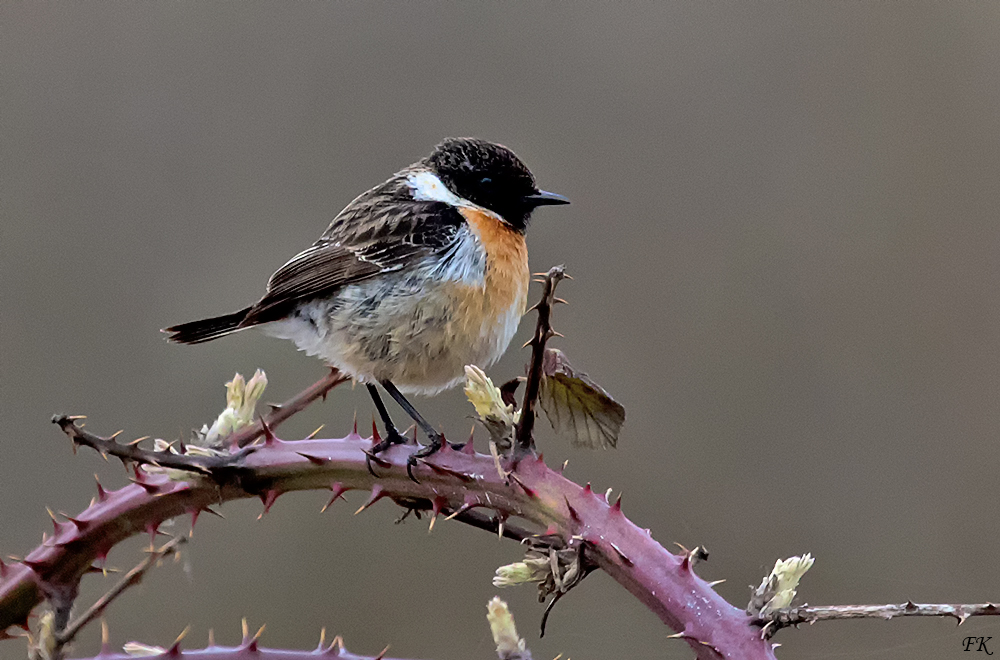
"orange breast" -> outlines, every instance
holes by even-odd
[[[460,211],[478,237],[485,251],[487,263],[485,278],[486,292],[488,303],[495,313],[503,313],[515,305],[521,304],[517,314],[523,313],[523,307],[529,281],[528,258],[524,235],[513,229],[490,213],[474,208],[462,207]]]

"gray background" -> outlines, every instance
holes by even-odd
[[[528,238],[534,270],[565,262],[576,279],[561,290],[573,304],[558,311],[559,347],[628,406],[628,424],[617,452],[585,453],[544,431],[539,440],[552,462],[570,458],[568,477],[625,490],[625,512],[664,543],[705,544],[713,553],[700,572],[738,605],[777,557],[811,551],[818,558],[801,595],[811,603],[998,600],[997,536],[1000,409],[998,302],[1000,80],[1000,3],[886,2],[455,3],[4,3],[0,10],[0,219],[2,458],[0,462],[0,553],[24,553],[49,526],[44,507],[77,512],[90,499],[95,470],[109,486],[123,484],[121,470],[88,451],[76,457],[48,419],[53,412],[86,413],[94,431],[174,437],[215,417],[232,372],[267,369],[270,400],[282,400],[322,375],[322,366],[285,343],[250,333],[193,349],[165,344],[159,327],[238,308],[257,298],[270,272],[311,242],[351,197],[421,156],[446,135],[476,135],[504,142],[530,164],[542,186],[568,195],[573,206],[539,211]],[[189,622],[195,644],[213,627],[222,643],[236,642],[240,617],[268,625],[267,644],[311,648],[321,625],[346,636],[350,650],[446,660],[493,656],[484,614],[494,567],[518,559],[519,547],[451,522],[428,536],[424,523],[391,524],[399,510],[387,504],[354,518],[361,494],[320,517],[324,494],[288,494],[258,523],[259,502],[225,506],[226,520],[205,519],[183,564],[166,566],[110,609],[112,639],[168,643]],[[546,640],[536,639],[540,611],[531,588],[503,591],[538,658],[690,657],[653,615],[604,575],[596,574],[555,609]],[[983,618],[956,629],[951,621],[838,622],[780,634],[780,658],[953,658],[967,634],[1000,636],[1000,623]],[[365,395],[344,388],[282,429],[285,437],[301,437],[322,422],[335,435],[372,413]],[[470,409],[457,390],[418,404],[453,437],[466,434]],[[492,373],[501,380],[519,374],[528,352],[512,348]],[[143,540],[113,553],[111,564],[132,565]],[[83,599],[94,599],[109,583],[89,577]],[[96,627],[77,646],[80,653],[97,649]],[[23,657],[19,643],[6,642],[1,657]]]

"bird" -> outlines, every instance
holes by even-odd
[[[171,342],[196,345],[259,325],[270,336],[292,340],[301,351],[317,357],[366,386],[386,430],[386,437],[372,447],[369,458],[403,441],[376,388],[380,385],[422,430],[430,443],[409,455],[406,468],[411,478],[417,461],[438,451],[446,441],[406,398],[405,394],[434,395],[463,381],[465,364],[488,368],[504,354],[525,311],[530,275],[525,235],[533,212],[540,206],[569,204],[564,196],[538,189],[531,171],[508,147],[478,138],[445,138],[426,157],[406,167],[351,201],[334,219],[316,242],[290,259],[272,275],[259,301],[231,314],[176,325],[163,330]]]

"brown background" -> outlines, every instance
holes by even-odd
[[[534,169],[542,186],[570,196],[573,206],[539,211],[528,238],[534,270],[564,261],[576,279],[561,290],[573,303],[558,312],[559,347],[627,405],[629,419],[618,451],[586,454],[544,431],[539,440],[553,462],[569,458],[568,477],[625,490],[625,512],[664,543],[705,544],[713,553],[700,572],[738,605],[777,557],[811,551],[818,559],[802,593],[809,603],[1000,600],[997,546],[1000,380],[998,176],[1000,172],[1000,3],[958,2],[744,2],[408,4],[346,3],[4,3],[0,10],[0,368],[0,553],[24,553],[49,526],[44,507],[77,512],[92,496],[92,471],[118,486],[124,476],[89,451],[76,457],[48,419],[53,412],[86,413],[94,431],[174,437],[215,417],[232,372],[267,369],[270,401],[283,399],[321,376],[322,366],[285,343],[251,333],[193,349],[165,344],[158,328],[237,308],[257,298],[269,273],[312,240],[351,197],[423,155],[444,135],[475,135],[505,142]],[[284,496],[260,523],[258,502],[225,506],[226,520],[205,519],[183,564],[164,568],[111,608],[112,639],[168,643],[188,623],[198,644],[212,626],[223,643],[236,642],[240,617],[268,625],[267,644],[310,648],[321,625],[346,636],[350,650],[444,660],[492,657],[484,614],[494,568],[519,558],[517,546],[450,522],[428,536],[424,523],[391,524],[399,510],[385,504],[354,518],[361,494],[321,517],[322,493]],[[607,576],[594,575],[554,610],[547,639],[536,639],[540,608],[530,588],[503,591],[538,658],[684,658],[691,652]],[[953,658],[967,634],[1000,636],[1000,623],[982,618],[957,630],[950,621],[841,622],[781,633],[779,658]],[[344,389],[282,430],[298,438],[324,422],[332,435],[372,413],[364,392]],[[453,437],[467,433],[469,407],[457,390],[419,405]],[[503,380],[519,373],[528,353],[513,348],[492,373]],[[112,565],[134,564],[141,541],[112,554]],[[108,583],[89,577],[84,598],[94,598]],[[95,651],[97,628],[87,632],[78,652]],[[0,646],[1,657],[23,657],[19,642]]]

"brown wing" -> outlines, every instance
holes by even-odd
[[[402,269],[434,253],[445,252],[453,244],[464,221],[457,209],[445,203],[413,200],[402,181],[392,179],[386,183],[361,195],[343,210],[315,244],[290,260],[270,278],[265,296],[251,308],[240,325],[245,327],[283,318],[297,303],[334,292],[339,287],[364,280],[384,272]]]

